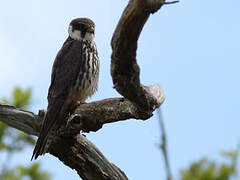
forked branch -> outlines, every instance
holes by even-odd
[[[163,4],[171,4],[161,0],[131,0],[124,11],[115,31],[111,41],[112,48],[111,73],[113,81],[114,87],[124,98],[112,98],[81,105],[75,111],[66,121],[67,126],[62,127],[59,134],[55,139],[49,150],[50,153],[58,158],[65,164],[71,168],[76,170],[80,177],[85,180],[127,180],[126,175],[117,167],[108,161],[96,147],[82,135],[78,133],[81,130],[87,132],[92,131],[96,131],[102,127],[105,123],[109,123],[131,119],[140,119],[145,120],[151,117],[154,110],[162,104],[165,98],[163,91],[156,85],[146,87],[140,83],[139,75],[140,71],[136,58],[137,41],[144,25],[150,14],[155,12],[160,9]],[[44,110],[38,116],[30,112],[20,110],[8,105],[0,104],[0,121],[5,123],[28,134],[38,136],[40,128],[44,115]]]

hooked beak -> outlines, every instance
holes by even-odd
[[[88,30],[89,33],[94,33],[94,27],[92,26],[90,26]]]

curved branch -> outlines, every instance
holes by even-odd
[[[124,11],[115,31],[112,39],[111,44],[113,50],[111,58],[112,58],[111,65],[111,73],[113,80],[114,86],[118,92],[137,106],[142,112],[147,114],[151,112],[154,108],[158,104],[156,98],[153,97],[152,94],[147,91],[143,85],[141,85],[139,77],[140,69],[137,63],[136,59],[137,41],[144,25],[148,18],[150,14],[154,12],[160,8],[164,4],[164,0],[130,0],[129,4]]]
[[[146,113],[144,113],[137,108],[133,103],[126,99],[122,98],[112,98],[81,105],[78,107],[73,115],[69,118],[67,123],[67,127],[71,129],[71,133],[75,132],[77,134],[81,130],[84,132],[95,131],[99,130],[105,124],[119,121],[128,120],[131,118],[145,120],[152,116],[152,112],[164,102],[165,98],[164,92],[156,85],[151,85],[153,86],[145,87],[145,90],[155,98],[156,102],[155,106],[151,110]]]
[[[112,38],[111,45],[113,50],[111,58],[111,73],[114,86],[119,93],[125,98],[113,98],[82,105],[76,109],[73,115],[66,121],[67,126],[61,127],[58,135],[54,140],[50,148],[49,152],[60,159],[64,163],[71,168],[76,170],[81,177],[85,180],[114,180],[118,179],[125,180],[127,179],[126,175],[118,168],[113,164],[109,162],[95,146],[82,135],[79,134],[79,130],[87,132],[92,131],[96,131],[101,128],[104,124],[132,118],[145,120],[152,116],[152,112],[163,103],[165,96],[163,92],[159,87],[155,85],[147,87],[140,83],[139,75],[140,69],[137,63],[136,59],[137,41],[142,29],[150,14],[155,12],[160,9],[163,4],[171,4],[161,0],[130,0],[119,22]],[[40,128],[44,115],[44,111],[40,111],[38,116],[30,112],[19,110],[10,105],[0,104],[0,121],[5,123],[28,134],[38,136]]]

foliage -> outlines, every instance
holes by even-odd
[[[238,150],[234,151],[222,152],[221,155],[231,161],[230,162],[230,163],[223,162],[223,163],[212,161],[206,158],[204,158],[197,162],[192,163],[189,167],[188,169],[182,170],[181,171],[181,180],[229,180],[235,175],[236,177],[237,166]]]
[[[18,165],[14,167],[8,167],[9,162],[13,154],[24,150],[28,146],[34,146],[35,142],[34,138],[6,125],[6,124],[0,122],[0,153],[6,153],[7,157],[6,161],[0,167],[0,179],[9,180],[19,180],[26,179],[35,180],[46,180],[50,179],[50,175],[48,173],[40,171],[40,163],[33,163],[30,167],[25,167],[21,165]],[[24,90],[19,87],[15,87],[13,91],[10,99],[4,98],[3,97],[2,102],[9,104],[22,109],[27,110],[31,104],[30,100],[32,95],[32,91],[31,88]]]
[[[33,163],[31,166],[27,167],[25,167],[20,165],[13,167],[15,168],[10,169],[3,174],[0,174],[0,179],[9,180],[20,180],[24,179],[39,180],[48,180],[49,178],[49,174],[40,170],[40,164],[38,163]],[[26,178],[27,177],[29,178]]]
[[[30,103],[30,99],[32,94],[32,92],[31,88],[29,88],[25,90],[24,90],[19,87],[15,87],[12,93],[12,97],[9,99],[4,98],[3,97],[2,102],[12,105],[13,105],[17,108],[20,108],[25,110],[29,107]]]

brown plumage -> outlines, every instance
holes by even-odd
[[[48,95],[48,105],[47,112],[42,125],[39,137],[33,152],[32,158],[36,159],[40,155],[46,153],[58,129],[63,123],[68,114],[80,103],[84,103],[86,99],[97,91],[99,70],[99,60],[95,43],[93,39],[94,37],[94,23],[90,19],[84,18],[77,18],[72,21],[69,26],[69,36],[58,53],[53,65],[50,85]]]

